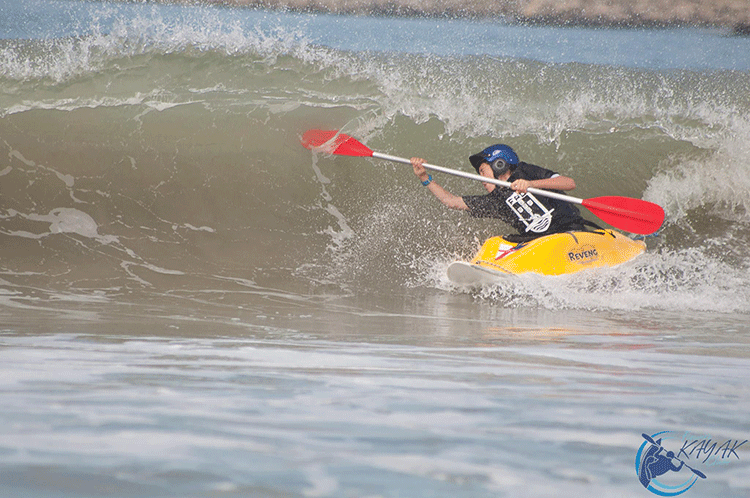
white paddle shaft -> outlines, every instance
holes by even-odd
[[[430,164],[424,162],[423,166],[427,169],[472,180],[493,184],[500,186],[509,188],[511,184],[510,182],[494,179],[479,175]],[[582,199],[546,190],[531,187],[526,190],[531,193],[543,196],[577,204],[584,204]],[[409,159],[399,157],[377,152],[373,152],[372,157],[399,163],[408,164],[412,164]]]

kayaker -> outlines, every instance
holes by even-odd
[[[685,464],[683,461],[679,460],[680,466],[674,465],[675,454],[671,451],[667,451],[665,456],[663,453],[664,448],[657,446],[651,446],[643,458],[639,475],[639,480],[647,490],[652,480],[671,471],[679,473]],[[656,452],[653,448],[657,448]]]
[[[423,166],[424,159],[416,157],[411,159],[414,172],[419,179],[443,204],[449,208],[468,211],[471,216],[497,218],[513,226],[518,232],[517,241],[529,240],[544,235],[569,231],[582,231],[596,225],[582,218],[578,209],[570,203],[541,196],[537,197],[526,190],[531,187],[556,191],[569,191],[575,188],[575,181],[571,178],[532,164],[521,162],[513,149],[507,145],[497,143],[469,157],[469,161],[479,174],[486,177],[510,182],[510,188],[501,187],[490,183],[482,183],[489,194],[457,196],[449,192],[435,182]]]

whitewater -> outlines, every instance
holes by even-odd
[[[0,2],[0,453],[0,496],[648,496],[633,465],[645,432],[708,433],[716,440],[750,439],[750,276],[750,58],[750,40],[715,29],[618,30],[524,26],[496,20],[378,18],[146,3],[4,0]],[[647,241],[647,253],[620,267],[552,278],[531,276],[479,289],[456,288],[444,275],[450,262],[471,257],[485,239],[511,230],[499,221],[475,219],[443,208],[418,182],[409,167],[368,158],[335,156],[304,149],[299,138],[310,128],[340,129],[375,150],[471,172],[467,156],[497,142],[510,143],[523,159],[577,179],[576,197],[627,196],[658,203],[667,211],[664,227]],[[684,460],[706,474],[685,496],[748,496],[748,445],[720,465]],[[438,180],[454,193],[479,194],[482,185],[443,175]]]

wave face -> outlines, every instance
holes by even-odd
[[[631,264],[597,274],[544,280],[524,279],[509,288],[485,289],[478,296],[512,306],[690,310],[750,313],[750,117],[750,78],[745,70],[649,68],[537,60],[509,55],[352,50],[320,44],[305,33],[312,17],[226,9],[138,6],[135,14],[108,5],[63,2],[57,20],[39,33],[29,28],[0,41],[0,253],[4,293],[11,296],[71,292],[86,300],[161,295],[174,292],[214,292],[239,286],[263,286],[300,293],[379,292],[418,287],[451,289],[443,274],[450,260],[470,256],[484,238],[508,231],[508,226],[447,211],[422,189],[407,167],[369,159],[314,154],[300,146],[300,137],[309,128],[340,129],[378,151],[409,157],[417,154],[438,165],[468,169],[468,155],[498,141],[512,144],[524,159],[578,179],[577,196],[624,195],[660,203],[668,217],[659,237],[648,240],[649,252]],[[479,193],[482,187],[465,180],[441,177],[440,182],[456,193]],[[76,8],[95,13],[81,20]]]

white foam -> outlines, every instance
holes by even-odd
[[[55,208],[45,215],[20,213],[14,210],[9,210],[6,216],[1,217],[5,219],[17,216],[30,221],[45,223],[49,223],[48,231],[38,232],[33,232],[22,230],[3,232],[9,235],[35,239],[39,239],[56,234],[76,234],[87,238],[96,240],[104,245],[118,242],[118,237],[110,235],[99,235],[98,226],[92,217],[86,213],[74,208]]]
[[[194,231],[214,233],[217,231],[214,228],[207,226],[196,227],[191,224],[187,223],[180,225],[184,228]],[[177,225],[173,225],[173,229],[177,230]]]
[[[704,160],[675,158],[671,163],[662,165],[662,171],[656,174],[649,182],[644,198],[663,206],[668,215],[668,221],[684,220],[689,210],[701,207],[709,207],[712,213],[726,219],[740,223],[750,223],[750,121],[740,123],[737,119],[731,132],[708,159]]]
[[[648,252],[631,262],[612,268],[602,268],[573,274],[554,277],[526,274],[494,286],[485,286],[477,294],[480,298],[499,302],[508,307],[538,307],[555,310],[564,309],[613,310],[631,311],[638,310],[691,311],[729,313],[750,313],[750,282],[744,272],[739,272],[728,264],[716,260],[697,248],[679,250],[665,250]]]
[[[323,232],[330,236],[333,245],[328,249],[334,249],[342,247],[345,242],[355,236],[355,232],[349,225],[344,214],[332,203],[333,198],[325,187],[331,181],[322,172],[317,164],[317,155],[313,155],[312,166],[321,189],[321,196],[326,204],[323,206],[324,210],[334,217],[338,225],[338,230],[334,227],[330,226]]]

